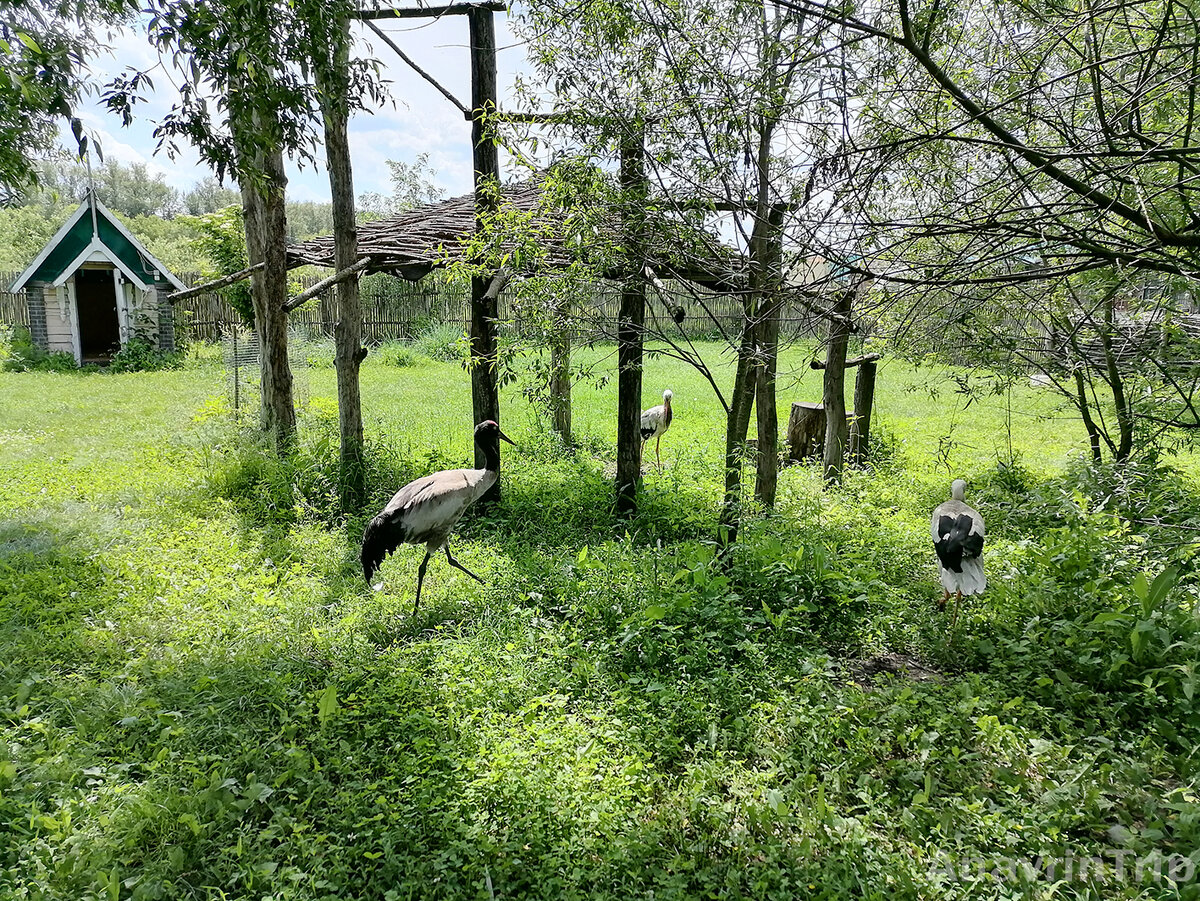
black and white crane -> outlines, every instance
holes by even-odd
[[[940,580],[945,593],[941,602],[944,607],[953,591],[958,598],[954,618],[956,620],[963,595],[982,594],[987,585],[981,557],[985,539],[985,527],[983,517],[964,501],[966,482],[957,478],[951,484],[951,498],[935,508],[932,514],[931,533],[939,564]]]
[[[437,550],[444,549],[449,563],[482,583],[482,579],[453,558],[448,547],[448,538],[454,526],[468,508],[487,492],[497,480],[499,465],[499,440],[516,445],[500,429],[495,420],[479,423],[474,432],[475,441],[485,456],[484,469],[460,469],[441,471],[414,480],[399,490],[385,507],[368,524],[364,532],[360,555],[365,579],[369,582],[386,557],[402,544],[426,544],[426,553],[419,567],[416,598],[413,613],[418,609],[423,580],[430,557]]]
[[[659,452],[659,442],[662,436],[668,429],[673,418],[672,403],[673,392],[668,388],[663,394],[663,404],[648,409],[642,412],[640,420],[640,433],[643,440],[642,452],[644,456],[646,442],[653,437],[656,441],[656,461],[661,471],[661,460]]]

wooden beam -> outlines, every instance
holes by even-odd
[[[470,111],[451,93],[398,47],[381,29],[369,20],[364,23],[393,50],[407,64],[433,86],[469,119],[471,115]]]
[[[318,282],[289,300],[285,305],[285,310],[290,313],[309,300],[323,293],[331,287],[359,273],[370,264],[369,258],[363,257],[350,266]]]
[[[265,265],[264,261],[219,279],[168,295],[167,299],[171,304],[205,293],[211,292],[247,278],[255,272],[261,270]]]
[[[506,3],[495,0],[482,0],[478,2],[455,3],[441,6],[368,9],[361,9],[351,13],[351,18],[361,21],[420,18],[439,18],[446,15],[460,15],[469,14],[474,10],[484,10],[494,12],[503,12],[507,10]]]
[[[843,365],[848,368],[870,362],[878,361],[881,357],[880,353],[872,353],[846,360]],[[826,363],[822,361],[814,359],[809,364],[811,369],[816,370],[822,370],[826,368]]]

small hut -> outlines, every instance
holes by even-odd
[[[92,190],[88,196],[10,288],[11,293],[26,292],[30,332],[35,344],[48,351],[70,352],[78,363],[107,362],[131,339],[143,336],[161,351],[175,350],[174,318],[167,295],[185,286],[133,236],[97,198]]]

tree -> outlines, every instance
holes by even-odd
[[[301,18],[307,27],[308,48],[321,111],[333,207],[335,270],[348,271],[358,258],[353,179],[348,137],[348,123],[352,105],[351,97],[361,98],[363,89],[378,91],[363,66],[350,64],[350,4],[316,0]],[[361,345],[362,316],[357,274],[337,283],[338,319],[335,329],[335,365],[337,374],[340,435],[341,439],[342,503],[345,511],[359,508],[365,499],[364,453],[359,370],[367,351]]]
[[[1081,414],[1096,459],[1106,447],[1117,461],[1130,457],[1140,415],[1162,427],[1195,427],[1195,377],[1177,356],[1165,359],[1155,342],[1130,338],[1150,321],[1170,324],[1174,294],[1191,290],[1200,268],[1200,180],[1194,154],[1199,74],[1193,60],[1200,28],[1187,7],[1172,0],[1121,0],[1115,4],[1068,7],[1048,2],[941,4],[885,3],[869,22],[825,3],[786,1],[785,5],[836,24],[861,73],[856,127],[839,161],[842,189],[858,201],[826,236],[860,235],[860,242],[827,252],[888,287],[895,333],[912,349],[911,334],[928,336],[925,349],[941,347],[948,338],[996,367],[1044,370]],[[1155,385],[1143,385],[1158,401],[1158,414],[1134,402],[1125,387],[1130,353]],[[1104,409],[1116,410],[1111,430],[1101,421]],[[1124,362],[1110,353],[1115,342],[1124,347]]]
[[[162,147],[174,154],[179,139],[191,142],[221,181],[228,173],[235,177],[241,189],[248,262],[258,267],[251,280],[254,320],[260,343],[262,403],[260,426],[280,449],[291,445],[296,426],[291,373],[287,355],[286,180],[283,161],[285,152],[311,159],[314,134],[312,90],[291,58],[292,35],[303,32],[296,6],[264,0],[221,0],[203,5],[155,0],[148,11],[148,28],[152,43],[175,61],[180,80],[180,101],[160,122],[155,133]],[[116,79],[106,94],[109,106],[129,121],[146,74],[132,71]]]
[[[788,144],[824,147],[832,118],[817,98],[830,82],[821,64],[825,27],[819,19],[778,11],[778,6],[737,0],[716,0],[697,4],[647,3],[590,5],[584,10],[540,3],[528,12],[525,32],[544,80],[557,90],[561,118],[573,126],[572,138],[602,153],[604,145],[629,140],[636,123],[646,123],[645,159],[650,191],[630,196],[631,204],[644,206],[650,219],[661,216],[692,223],[691,231],[704,253],[719,259],[723,250],[696,225],[701,211],[740,211],[734,225],[749,262],[741,328],[727,339],[738,354],[737,374],[727,399],[702,360],[655,322],[672,323],[673,315],[637,328],[667,343],[671,353],[705,371],[727,412],[725,491],[722,516],[723,533],[730,542],[736,538],[746,434],[757,394],[763,411],[760,495],[768,504],[773,498],[776,436],[774,382],[779,304],[779,244],[785,224],[782,214],[791,209],[801,183],[797,167],[783,154]]]
[[[412,163],[387,159],[392,189],[390,196],[368,191],[359,197],[358,206],[360,213],[369,215],[374,218],[383,218],[430,203],[438,202],[446,192],[436,184],[437,170],[429,165],[429,152],[421,152]]]
[[[18,199],[39,177],[33,157],[55,146],[59,122],[70,120],[82,155],[88,149],[88,138],[72,111],[88,87],[87,58],[101,48],[98,36],[106,26],[127,19],[137,8],[130,0],[73,0],[69,2],[48,2],[44,0],[0,0],[0,204],[8,205]]]

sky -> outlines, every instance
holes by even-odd
[[[350,143],[356,195],[369,192],[392,193],[387,160],[413,163],[421,153],[429,153],[429,163],[436,172],[432,180],[451,197],[471,191],[472,183],[470,124],[455,107],[364,26],[356,25],[359,53],[380,59],[392,102],[370,113],[358,112],[350,122]],[[126,29],[109,40],[111,49],[92,61],[97,86],[127,68],[150,69],[155,90],[146,103],[135,106],[136,119],[128,129],[93,96],[78,111],[88,131],[99,140],[105,160],[146,164],[151,173],[161,173],[168,185],[185,192],[211,173],[191,147],[183,144],[175,161],[164,150],[155,155],[154,123],[170,109],[177,96],[172,84],[176,75],[168,63],[162,64],[144,33]],[[466,16],[448,16],[438,20],[401,20],[377,23],[399,47],[466,106],[470,107],[470,65]],[[500,108],[513,109],[513,87],[518,73],[529,74],[523,45],[513,36],[506,13],[495,13]],[[329,201],[328,174],[323,166],[299,168],[295,162],[288,162],[288,200]],[[65,124],[60,139],[64,148],[74,148],[73,140]]]

